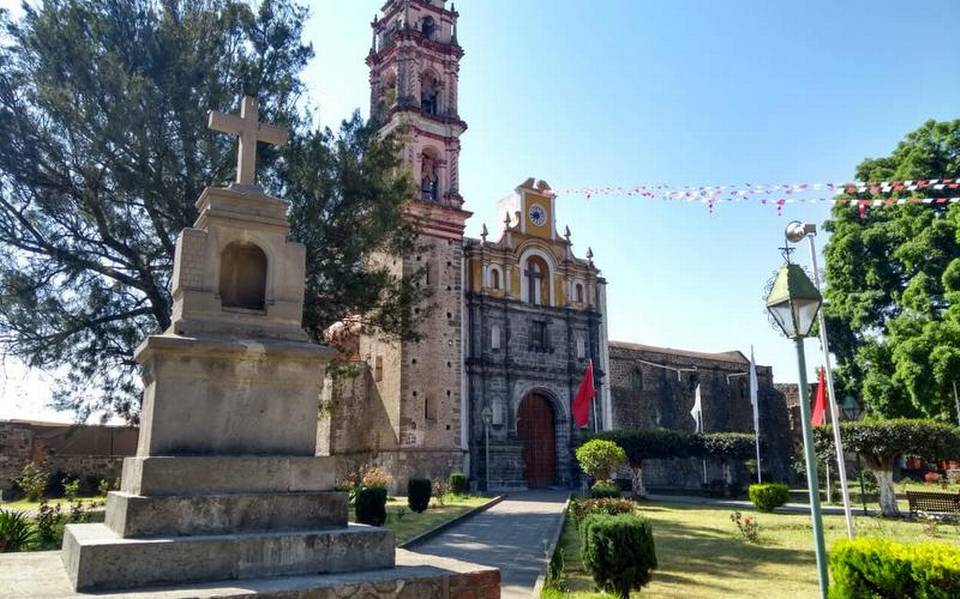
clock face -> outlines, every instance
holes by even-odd
[[[547,216],[546,211],[540,204],[533,204],[529,209],[529,216],[531,223],[537,226],[543,226],[546,222]]]

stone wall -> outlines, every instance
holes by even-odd
[[[15,480],[23,468],[31,459],[33,433],[31,429],[8,422],[0,422],[0,492],[6,497],[13,489]]]
[[[696,387],[700,384],[705,432],[736,432],[753,433],[753,420],[748,377],[749,361],[740,352],[702,353],[617,342],[610,342],[610,378],[615,428],[633,430],[658,427],[687,432],[695,431],[695,422],[690,414],[694,401]],[[791,450],[789,436],[790,424],[783,396],[774,386],[770,367],[757,366],[763,471],[775,480],[788,480]],[[699,488],[703,480],[702,464],[699,460],[671,461],[645,463],[644,478],[646,485]],[[708,480],[721,477],[719,467],[708,463]],[[747,474],[741,469],[741,478]]]

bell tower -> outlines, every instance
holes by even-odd
[[[443,477],[456,470],[464,470],[468,447],[464,384],[463,330],[463,253],[465,224],[471,213],[464,210],[459,185],[460,136],[468,129],[458,112],[459,63],[464,53],[457,40],[457,11],[446,0],[388,0],[372,23],[373,43],[366,61],[370,70],[371,118],[380,124],[382,134],[399,132],[405,140],[402,159],[417,186],[407,212],[421,226],[417,249],[409,255],[380,257],[399,275],[405,277],[425,272],[420,284],[429,287],[430,297],[416,310],[423,319],[419,328],[422,342],[384,340],[371,333],[360,337],[360,354],[374,376],[370,396],[389,424],[375,433],[379,465],[389,471],[398,489],[405,489],[407,478],[420,476]]]

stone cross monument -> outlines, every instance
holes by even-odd
[[[393,534],[385,529],[347,524],[347,495],[333,491],[335,469],[330,457],[315,457],[318,405],[325,366],[333,351],[308,342],[300,326],[304,289],[305,251],[302,245],[288,241],[287,204],[255,186],[256,142],[286,143],[287,131],[258,123],[256,100],[245,97],[240,116],[210,113],[210,128],[239,135],[237,182],[226,188],[205,188],[197,203],[199,215],[193,228],[184,229],[177,241],[172,288],[174,300],[172,326],[162,334],[148,337],[134,353],[143,370],[144,391],[137,456],[124,461],[121,490],[109,493],[104,524],[69,524],[65,530],[62,558],[73,588],[87,591],[287,575],[339,573],[394,567],[395,561]]]

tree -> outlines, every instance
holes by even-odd
[[[960,457],[960,430],[947,424],[926,420],[895,419],[889,420],[841,423],[841,439],[845,449],[857,453],[874,474],[878,482],[880,511],[885,516],[894,517],[899,516],[899,509],[897,505],[893,475],[896,462],[903,455],[915,455],[933,461]],[[820,452],[832,443],[832,426],[815,428],[815,441]]]
[[[618,445],[612,441],[601,439],[594,439],[588,441],[576,449],[576,457],[581,469],[597,482],[609,480],[614,472],[623,464],[626,459],[625,451]]]
[[[307,12],[289,0],[262,0],[256,9],[242,0],[53,0],[26,10],[16,23],[0,13],[5,38],[0,53],[0,348],[35,367],[63,372],[55,391],[54,405],[84,415],[98,409],[136,421],[140,390],[131,351],[146,335],[161,332],[170,325],[170,277],[177,234],[196,220],[195,202],[205,185],[224,183],[234,177],[236,141],[205,128],[208,109],[235,112],[241,94],[258,96],[262,119],[289,127],[294,134],[287,149],[261,148],[258,172],[265,189],[291,202],[292,237],[306,244],[308,257],[305,326],[317,340],[325,327],[351,314],[388,336],[416,337],[412,306],[423,299],[414,278],[403,280],[370,261],[374,252],[402,250],[414,242],[414,225],[402,219],[402,205],[413,194],[408,175],[397,169],[396,139],[381,140],[355,116],[337,133],[309,128],[310,115],[297,107],[304,88],[300,74],[313,52],[300,38]]]
[[[864,214],[849,205],[837,204],[825,227],[832,235],[825,249],[826,301],[825,306],[832,347],[839,361],[838,382],[842,392],[862,396],[873,412],[887,417],[918,416],[947,419],[954,413],[953,384],[960,381],[960,206],[943,203],[917,205],[909,204],[867,210]],[[906,137],[888,157],[866,160],[857,167],[856,178],[861,181],[942,179],[960,176],[960,120],[948,122],[929,121]],[[899,197],[904,194],[878,193],[843,197],[852,200]],[[929,197],[956,195],[956,190],[925,189],[917,194]]]
[[[627,463],[630,467],[632,476],[632,489],[635,496],[643,498],[646,494],[642,478],[643,461],[653,459],[664,459],[688,457],[693,454],[695,447],[694,436],[689,434],[665,429],[651,429],[634,431],[610,431],[598,433],[592,438],[610,440],[624,449]]]

